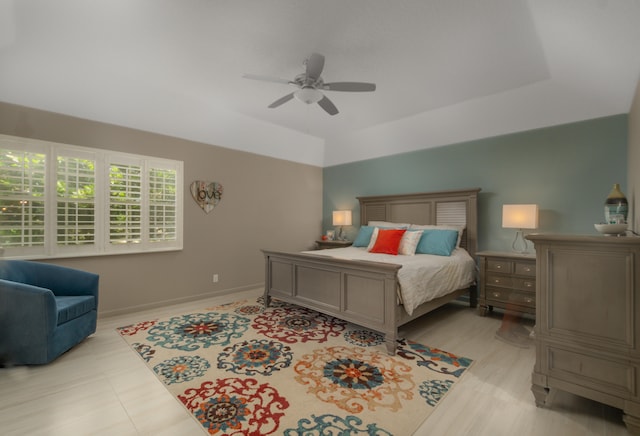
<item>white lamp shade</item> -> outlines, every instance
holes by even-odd
[[[534,204],[516,204],[508,205],[503,205],[502,218],[502,227],[505,228],[532,229],[536,229],[538,226],[538,205]]]
[[[340,210],[336,211],[333,211],[333,226],[348,226],[352,225],[352,214],[351,210]]]

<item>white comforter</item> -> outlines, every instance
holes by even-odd
[[[375,261],[403,265],[398,272],[398,279],[400,287],[399,295],[403,305],[408,314],[412,315],[414,309],[423,303],[470,285],[475,279],[475,263],[467,251],[461,248],[456,248],[450,257],[425,254],[418,254],[413,256],[380,254],[367,252],[366,248],[354,247],[343,248],[309,251],[304,253],[344,259]]]

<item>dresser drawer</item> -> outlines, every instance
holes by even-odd
[[[535,309],[535,293],[523,292],[497,288],[488,287],[486,290],[486,298],[488,302],[496,302],[506,304],[511,304],[529,307]]]
[[[623,358],[617,359],[601,357],[594,349],[573,349],[565,345],[555,345],[542,342],[540,349],[539,359],[542,373],[558,379],[576,386],[580,386],[579,390],[590,389],[623,398],[635,397],[637,393],[635,381],[638,375],[638,367]]]

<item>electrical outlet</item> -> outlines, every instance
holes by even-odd
[[[218,274],[213,274],[213,283],[217,283],[219,281],[219,277]]]

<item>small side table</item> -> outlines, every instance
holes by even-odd
[[[342,248],[351,246],[353,242],[345,240],[316,240],[317,249],[323,249]]]
[[[495,307],[535,315],[536,301],[536,259],[534,255],[521,254],[502,252],[483,251],[476,253],[479,260],[479,314],[484,316]]]

